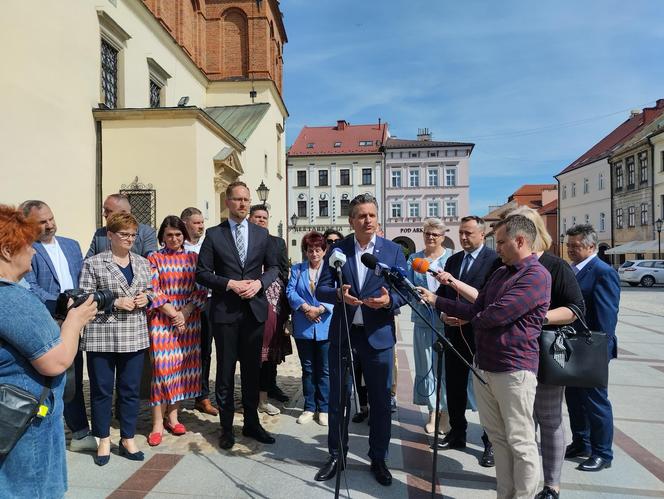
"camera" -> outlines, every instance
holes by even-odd
[[[105,310],[114,301],[115,297],[111,290],[99,290],[89,294],[81,289],[71,289],[60,293],[56,301],[55,312],[55,318],[62,320],[66,318],[68,310],[79,306],[83,303],[92,295],[94,301],[97,305],[97,310]],[[73,300],[73,304],[69,308],[68,303],[70,299]]]

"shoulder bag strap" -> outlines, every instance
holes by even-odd
[[[587,333],[590,333],[590,328],[589,328],[585,319],[584,315],[576,304],[570,303],[572,304],[567,304],[566,307],[570,309],[576,316],[578,320],[583,327]]]

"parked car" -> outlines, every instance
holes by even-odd
[[[645,287],[651,287],[655,284],[664,284],[664,260],[628,260],[621,265],[618,270],[620,280],[627,283],[631,286],[635,287],[640,284]]]

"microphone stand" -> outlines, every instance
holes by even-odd
[[[486,381],[477,371],[456,349],[446,337],[443,333],[439,332],[424,315],[420,311],[397,286],[400,281],[399,277],[394,275],[390,272],[385,272],[386,281],[389,283],[390,289],[396,291],[399,295],[435,334],[437,338],[433,345],[433,349],[437,352],[436,383],[436,401],[433,450],[431,482],[431,498],[435,497],[437,480],[438,440],[439,440],[438,429],[440,418],[440,412],[438,408],[440,404],[443,367],[443,353],[446,348],[455,354],[462,363],[466,365],[476,378],[484,385],[486,385]]]
[[[354,374],[354,360],[351,346],[348,316],[346,304],[343,300],[343,278],[341,269],[341,265],[335,263],[335,267],[339,284],[339,289],[342,293],[342,305],[344,313],[344,318],[346,337],[345,339],[347,348],[343,348],[342,333],[342,324],[340,320],[339,325],[340,329],[339,333],[340,339],[338,362],[339,369],[339,427],[338,431],[339,435],[339,455],[335,480],[335,491],[334,495],[335,499],[339,498],[340,492],[341,476],[342,470],[345,476],[346,464],[346,454],[344,451],[344,442],[350,418],[350,401],[346,391],[350,380],[352,384],[356,411],[358,411],[359,407],[356,382]]]

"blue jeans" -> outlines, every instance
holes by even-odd
[[[88,367],[90,382],[91,400],[92,434],[100,439],[109,437],[110,426],[112,414],[112,404],[113,388],[117,381],[117,400],[120,421],[121,437],[126,439],[134,437],[139,409],[139,393],[143,366],[144,350],[136,352],[119,353],[111,352],[87,352]]]
[[[327,413],[329,401],[329,340],[319,341],[308,339],[295,339],[301,364],[302,370],[302,381],[304,401],[304,411]]]
[[[84,395],[83,390],[83,354],[80,350],[74,359],[75,381],[75,394],[72,400],[64,404],[64,419],[74,438],[81,438],[85,436],[89,433],[89,425],[86,412]]]

